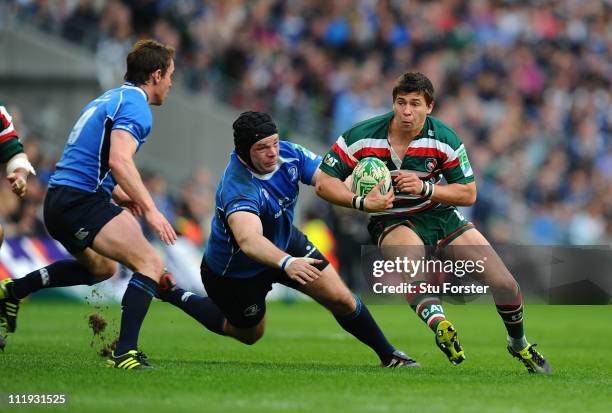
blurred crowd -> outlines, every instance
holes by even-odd
[[[0,102],[0,105],[6,105],[25,150],[37,173],[28,177],[28,189],[24,198],[20,199],[13,194],[7,180],[4,168],[0,168],[0,222],[3,225],[6,237],[27,236],[46,236],[42,215],[42,205],[48,181],[61,154],[59,151],[49,153],[49,149],[39,134],[29,128],[20,109],[9,102]],[[151,193],[157,206],[165,215],[178,233],[200,247],[204,246],[208,232],[208,228],[213,206],[214,184],[208,171],[200,169],[190,174],[175,193],[171,193],[163,176],[152,171],[146,171],[142,173],[144,183]],[[145,225],[145,235],[151,239],[156,239],[155,234],[149,232]]]
[[[177,77],[193,93],[206,92],[235,107],[270,111],[287,131],[298,132],[329,144],[356,121],[390,110],[391,88],[396,77],[407,70],[425,72],[437,87],[435,115],[454,128],[465,142],[479,185],[478,203],[466,213],[492,241],[533,244],[599,244],[612,242],[612,24],[612,1],[554,0],[444,0],[440,1],[376,0],[108,0],[16,0],[4,5],[16,17],[94,50],[101,63],[99,77],[103,89],[113,87],[122,77],[125,53],[136,38],[152,36],[177,48]],[[346,223],[332,211],[324,220],[337,234]]]

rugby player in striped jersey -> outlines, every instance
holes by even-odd
[[[7,163],[6,170],[7,179],[11,186],[12,192],[18,196],[23,197],[27,190],[27,178],[30,173],[36,174],[34,169],[30,163],[15,129],[12,118],[4,106],[0,106],[0,163]],[[9,316],[16,315],[18,307],[12,303],[8,303],[0,302],[0,344],[0,349],[4,349],[5,341],[3,335],[11,329],[7,321]],[[0,247],[3,242],[4,234],[2,226],[0,224]]]
[[[424,74],[408,72],[400,77],[393,88],[393,110],[389,113],[360,122],[341,135],[324,158],[320,168],[323,173],[316,185],[317,194],[331,203],[347,207],[357,207],[370,213],[369,231],[373,242],[380,247],[386,259],[407,258],[417,260],[424,256],[426,247],[432,247],[454,260],[476,260],[484,255],[488,258],[485,272],[470,274],[490,287],[499,313],[507,330],[508,352],[524,363],[530,373],[548,373],[552,370],[544,358],[526,338],[523,325],[523,301],[518,283],[481,233],[458,211],[457,206],[470,206],[476,202],[476,186],[472,169],[463,142],[450,127],[430,115],[434,106],[434,90],[431,82]],[[465,356],[452,323],[446,317],[438,296],[431,294],[413,294],[408,296],[409,304],[417,314],[434,332],[437,345],[454,365],[461,363]],[[392,174],[395,195],[377,195],[381,198],[391,197],[392,205],[377,201],[376,196],[362,199],[347,189],[344,182],[360,159],[374,156],[385,162]],[[409,280],[416,284],[424,282],[426,273]],[[411,247],[398,249],[392,246]]]

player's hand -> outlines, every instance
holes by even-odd
[[[398,175],[394,177],[394,187],[400,191],[398,192],[406,193],[414,195],[419,195],[423,189],[424,182],[413,172],[406,172],[400,171]]]
[[[302,285],[304,285],[317,279],[321,276],[321,272],[311,264],[318,264],[322,262],[322,260],[315,259],[307,257],[296,257],[296,259],[289,264],[285,269],[285,271],[289,278],[297,282]]]
[[[118,196],[113,193],[113,198],[118,205],[129,210],[135,217],[140,217],[144,215],[144,211],[142,207],[136,203],[126,196],[124,197]]]
[[[22,197],[26,194],[27,190],[27,179],[28,173],[17,168],[14,172],[7,176],[7,180],[8,180],[11,186],[12,192],[16,194],[17,196]]]
[[[393,190],[389,190],[384,196],[380,192],[381,187],[386,182],[381,181],[368,193],[364,200],[364,208],[366,212],[378,212],[383,211],[392,207],[395,196]]]
[[[157,209],[153,209],[144,213],[144,217],[147,222],[155,232],[158,236],[161,241],[168,245],[174,244],[177,238],[177,236],[174,230],[165,217]]]
[[[121,206],[129,210],[135,217],[139,217],[143,216],[144,213],[142,207],[141,207],[136,203],[130,200],[130,201],[120,203],[122,204],[117,203]]]

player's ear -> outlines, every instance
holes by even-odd
[[[428,113],[429,115],[432,111],[434,107],[435,103],[436,102],[432,100],[430,104],[427,106],[428,110],[427,114]]]
[[[161,69],[157,69],[159,70],[154,71],[151,75],[153,82],[154,85],[159,83],[161,80],[163,76],[162,77],[162,73]]]

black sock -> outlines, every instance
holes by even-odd
[[[502,319],[507,330],[509,337],[516,339],[524,339],[523,306],[522,294],[520,288],[517,283],[516,289],[513,293],[503,292],[493,292],[493,296],[498,313]]]
[[[225,321],[225,317],[216,304],[208,297],[203,297],[177,287],[172,290],[158,294],[162,300],[171,304],[179,308],[196,320],[209,330],[220,335],[225,335],[223,328]]]
[[[117,344],[116,355],[124,354],[128,351],[137,349],[138,338],[140,329],[149,307],[151,300],[155,295],[157,283],[153,280],[140,273],[134,272],[129,282],[125,293],[122,300],[122,313],[119,340]]]
[[[77,285],[93,285],[96,281],[94,277],[85,266],[75,260],[61,260],[30,273],[21,278],[14,280],[12,291],[16,298],[21,299],[32,293],[44,288],[63,287]]]
[[[354,297],[358,308],[351,314],[343,316],[334,316],[343,329],[350,333],[363,343],[367,345],[375,351],[383,363],[387,364],[390,360],[395,349],[389,342],[384,335],[366,307],[357,296]]]

